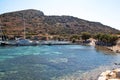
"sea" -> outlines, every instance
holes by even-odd
[[[36,46],[6,46],[0,47],[0,80],[97,80],[101,72],[102,72],[109,69],[113,69],[117,67],[119,67],[119,65],[115,65],[115,63],[120,63],[120,54],[118,53],[113,53],[105,52],[101,50],[99,50],[92,46],[76,45],[38,45]]]

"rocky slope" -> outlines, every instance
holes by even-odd
[[[39,34],[45,34],[45,33],[58,35],[63,34],[80,34],[82,32],[88,32],[96,34],[97,33],[120,33],[120,31],[117,30],[108,26],[102,24],[98,22],[93,22],[85,20],[70,16],[50,16],[44,15],[44,13],[42,11],[30,9],[29,10],[25,10],[13,12],[1,14],[0,16],[2,28],[4,28],[4,33],[8,35],[21,35],[23,32],[24,27],[23,26],[25,21],[25,25],[27,34],[33,35],[34,34],[38,35]]]

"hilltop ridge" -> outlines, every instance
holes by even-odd
[[[23,23],[25,20],[26,33],[31,34],[43,34],[47,33],[53,35],[70,34],[80,34],[82,32],[88,32],[93,34],[100,33],[120,33],[120,31],[109,26],[104,25],[98,22],[94,22],[81,19],[76,17],[70,16],[51,16],[43,15],[45,14],[41,11],[32,9],[27,9],[29,10],[14,11],[16,12],[5,13],[0,15],[1,23],[2,26],[4,26],[5,32],[6,34],[11,35],[18,35],[23,33]],[[23,22],[23,18],[24,16],[24,20]]]

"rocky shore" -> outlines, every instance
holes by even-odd
[[[99,80],[120,80],[120,68],[116,68],[118,69],[108,70],[104,71],[106,72],[102,72],[98,79]]]
[[[115,45],[117,46],[107,47],[107,48],[112,51],[118,53],[120,53],[120,46],[119,45]]]

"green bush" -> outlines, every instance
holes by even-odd
[[[83,32],[81,36],[82,39],[86,41],[88,39],[91,37],[91,34],[87,32]]]

